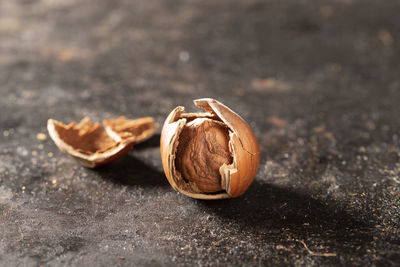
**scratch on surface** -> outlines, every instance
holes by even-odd
[[[311,251],[305,243],[304,241],[300,240],[295,240],[301,243],[305,248],[306,250],[310,255],[324,257],[334,257],[338,255],[335,253],[320,253]]]

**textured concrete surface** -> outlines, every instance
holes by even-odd
[[[38,266],[221,265],[288,265],[299,266],[342,265],[392,266],[400,264],[400,104],[400,2],[396,0],[376,1],[369,0],[175,1],[100,0],[96,1],[60,0],[5,0],[0,2],[0,266]],[[262,152],[259,172],[252,187],[241,198],[219,201],[198,201],[182,196],[171,189],[162,171],[159,150],[159,135],[138,146],[125,157],[107,166],[94,170],[84,168],[58,150],[51,140],[38,140],[37,133],[46,133],[46,122],[49,117],[68,122],[89,115],[95,120],[125,115],[129,117],[153,116],[160,124],[175,106],[183,105],[193,110],[192,100],[201,97],[213,97],[230,106],[250,123],[259,140]]]

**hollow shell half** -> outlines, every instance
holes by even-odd
[[[156,130],[158,126],[151,117],[142,118],[131,120],[122,117],[114,119],[104,120],[103,122],[104,130],[99,123],[93,123],[89,117],[85,117],[78,123],[72,122],[67,125],[53,119],[48,119],[47,128],[50,136],[60,150],[66,153],[75,159],[81,164],[86,167],[93,168],[110,162],[124,155],[132,148],[134,144],[144,141],[152,136]]]

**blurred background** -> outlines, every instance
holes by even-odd
[[[29,114],[45,114],[68,120],[87,114],[102,117],[109,114],[147,115],[149,110],[161,120],[169,110],[178,104],[191,106],[190,100],[200,97],[209,96],[225,102],[247,118],[261,119],[275,114],[293,121],[301,114],[307,114],[307,120],[326,120],[334,126],[339,122],[344,126],[365,121],[360,116],[366,116],[376,124],[375,117],[390,116],[399,109],[392,99],[398,97],[399,46],[397,42],[400,24],[396,15],[399,7],[397,1],[384,2],[347,0],[325,1],[163,1],[93,1],[22,0],[0,2],[0,56],[2,105],[19,106],[24,108],[12,113],[16,117],[25,117]],[[37,124],[34,120],[26,119],[25,123]],[[42,100],[41,106],[35,104]]]
[[[235,0],[231,1],[129,0],[0,0],[0,200],[2,215],[0,257],[7,264],[45,264],[56,265],[103,264],[122,265],[132,263],[142,265],[206,264],[260,265],[289,264],[294,265],[359,264],[394,265],[399,262],[400,184],[399,142],[400,120],[400,2],[396,0]],[[60,152],[46,136],[38,139],[38,133],[46,133],[46,120],[52,118],[68,123],[89,116],[95,121],[124,115],[130,118],[152,116],[161,124],[172,109],[181,104],[193,112],[192,100],[201,97],[215,98],[236,111],[251,125],[261,145],[261,164],[255,183],[241,199],[217,202],[197,202],[175,193],[168,185],[162,172],[158,144],[159,135],[132,151],[128,157],[98,171],[86,170]],[[312,256],[298,240],[304,241],[313,251],[337,253],[335,257]]]

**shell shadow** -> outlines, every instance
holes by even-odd
[[[95,169],[93,170],[103,179],[111,182],[117,184],[132,186],[136,185],[143,186],[160,186],[165,187],[169,186],[166,178],[163,172],[148,164],[132,155],[128,153],[128,154],[121,158],[115,161],[108,164]]]
[[[275,243],[290,242],[312,238],[328,243],[337,251],[346,252],[350,247],[356,249],[364,246],[373,240],[374,228],[375,224],[360,213],[350,211],[342,207],[332,199],[320,200],[305,194],[297,192],[291,189],[283,188],[261,182],[255,181],[248,191],[241,198],[213,201],[198,201],[207,211],[223,221],[236,222],[243,231],[252,235],[257,239],[262,238],[269,243]]]
[[[136,144],[133,149],[138,151],[145,150],[145,149],[159,147],[160,145],[160,139],[161,135],[158,133],[156,134],[155,134],[150,138],[144,142],[142,143]]]

